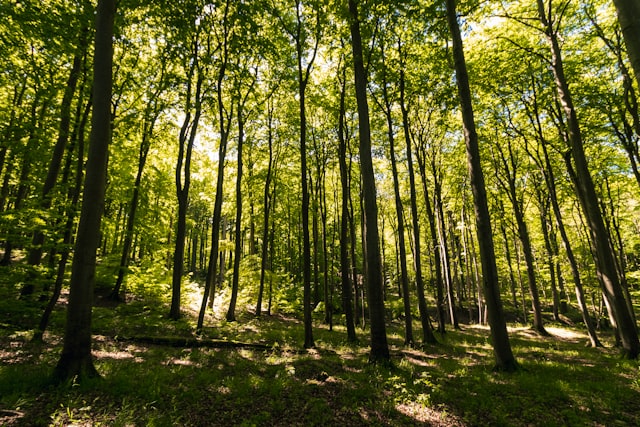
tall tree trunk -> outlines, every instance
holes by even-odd
[[[358,110],[359,134],[360,145],[359,150],[361,166],[362,188],[364,208],[364,241],[365,245],[367,293],[370,317],[371,346],[369,359],[372,363],[389,361],[390,357],[386,332],[381,263],[377,219],[378,213],[376,197],[375,177],[373,169],[371,149],[371,141],[368,104],[367,99],[367,77],[365,71],[358,8],[356,0],[348,0],[349,10],[349,20],[354,68],[356,95]]]
[[[550,19],[542,0],[538,0],[539,19],[544,27],[546,37],[551,49],[552,59],[552,69],[556,86],[557,95],[562,105],[562,111],[567,122],[567,134],[572,157],[575,164],[576,183],[576,189],[581,206],[586,218],[594,247],[595,261],[598,274],[604,289],[603,289],[617,323],[625,357],[632,359],[637,359],[640,352],[640,343],[636,326],[628,309],[618,275],[609,235],[605,226],[600,209],[597,196],[584,151],[581,130],[569,87],[565,76],[561,51],[554,23]]]
[[[273,292],[274,273],[275,269],[273,264],[275,256],[275,246],[274,241],[275,239],[276,221],[272,221],[271,227],[271,231],[269,237],[269,268],[271,272],[269,278],[268,299],[267,314],[270,315],[272,306]],[[274,173],[273,181],[274,179],[273,191],[271,196],[272,208],[275,213],[276,206],[277,186],[277,173]]]
[[[185,107],[187,111],[179,136],[179,148],[178,159],[175,173],[176,187],[176,193],[178,201],[178,215],[176,227],[175,244],[173,259],[172,292],[171,304],[169,317],[174,320],[181,318],[181,284],[184,267],[184,257],[186,234],[186,220],[191,179],[190,174],[191,158],[202,107],[202,97],[201,90],[204,77],[198,63],[198,42],[194,41],[192,61],[189,66],[189,70],[187,74],[186,101]],[[194,74],[196,74],[196,84],[195,93],[191,94]],[[191,120],[192,108],[194,108],[193,120]],[[194,95],[193,105],[190,97]]]
[[[273,172],[276,162],[274,158],[273,141],[273,112],[274,110],[273,101],[269,100],[267,110],[267,128],[268,160],[268,164],[264,187],[263,204],[263,209],[264,213],[263,218],[262,241],[261,254],[261,261],[260,280],[258,296],[255,313],[256,316],[260,316],[262,309],[262,303],[267,265],[268,257],[267,259],[269,244],[269,225],[270,215],[272,207],[270,194],[271,190],[271,184]]]
[[[318,209],[319,187],[319,179],[314,185],[313,176],[309,176],[309,184],[313,198],[311,204],[312,241],[313,284],[312,289],[312,307],[314,310],[321,301],[320,292],[320,275],[319,246],[320,242],[319,235],[319,222]]]
[[[133,242],[135,222],[138,205],[143,173],[150,147],[156,121],[161,112],[158,103],[158,97],[164,85],[164,61],[156,91],[151,95],[149,103],[146,109],[143,126],[142,140],[139,149],[138,166],[128,213],[124,239],[117,279],[110,296],[113,300],[120,300],[121,289],[127,270],[129,264],[131,248]]]
[[[552,225],[549,221],[548,214],[549,205],[548,196],[539,187],[539,183],[536,181],[536,194],[538,201],[540,216],[540,224],[545,245],[547,266],[549,270],[550,283],[552,294],[552,308],[553,316],[555,321],[560,321],[560,297],[556,280],[556,274],[554,259],[557,255],[551,242]]]
[[[437,343],[430,322],[424,289],[424,284],[422,272],[420,223],[418,213],[416,187],[412,152],[411,133],[408,110],[405,100],[405,76],[404,69],[401,65],[399,82],[400,90],[400,106],[402,114],[409,179],[410,200],[413,234],[413,251],[416,286],[421,324],[423,333],[423,344],[433,344]],[[399,53],[401,57],[403,53],[399,44]]]
[[[431,204],[431,198],[428,190],[426,172],[426,154],[422,152],[425,148],[421,140],[420,147],[416,147],[416,157],[418,162],[424,196],[425,206],[430,229],[431,245],[433,249],[433,253],[435,274],[436,296],[436,309],[438,324],[438,332],[443,335],[446,331],[445,325],[446,321],[444,295],[444,280],[442,270],[442,263],[439,248],[439,243],[435,215],[434,211]]]
[[[224,195],[223,187],[224,181],[224,171],[231,119],[233,115],[232,111],[228,113],[223,99],[224,82],[229,61],[228,42],[229,33],[227,17],[230,2],[226,0],[224,15],[224,39],[222,43],[222,60],[217,74],[216,95],[218,115],[218,123],[220,138],[218,154],[218,168],[216,182],[216,192],[211,227],[211,247],[210,251],[202,303],[199,312],[196,330],[199,334],[202,331],[207,304],[212,308],[215,294],[215,285],[217,278],[216,270],[218,269],[220,274],[220,282],[222,282],[224,266],[224,252],[221,256],[219,270],[218,265],[220,230],[222,219],[222,206]],[[226,224],[223,224],[223,235],[225,232]]]
[[[315,346],[313,338],[312,323],[311,280],[311,252],[309,230],[309,214],[310,204],[309,199],[306,138],[307,129],[305,99],[306,85],[307,79],[303,79],[302,74],[302,51],[299,49],[299,97],[300,131],[301,180],[302,190],[302,223],[303,245],[302,251],[303,287],[303,300],[304,322],[304,348],[312,348]]]
[[[404,218],[403,208],[399,186],[399,179],[396,160],[394,126],[392,115],[392,107],[388,92],[388,84],[386,80],[386,69],[383,73],[382,90],[383,98],[381,103],[379,103],[383,110],[387,121],[387,130],[389,146],[389,157],[391,164],[393,183],[395,207],[395,213],[397,220],[397,229],[394,234],[397,240],[397,259],[400,269],[400,280],[399,284],[400,294],[403,301],[405,330],[405,337],[404,344],[410,346],[414,345],[410,296],[409,289],[409,283],[407,267]],[[386,63],[382,65],[386,68]],[[384,57],[384,48],[382,54]]]
[[[113,30],[116,6],[114,0],[100,0],[97,4],[93,88],[93,107],[92,126],[82,207],[75,246],[63,348],[60,358],[52,374],[57,381],[62,382],[76,378],[78,380],[99,375],[93,363],[91,352],[91,321],[93,292],[95,281],[96,255],[99,239],[101,219],[104,208],[104,199],[106,183],[106,171],[109,145],[111,137],[111,98],[112,92]]]
[[[240,264],[242,256],[242,245],[243,241],[242,234],[242,186],[243,164],[244,125],[243,108],[243,101],[239,98],[237,111],[238,123],[237,169],[236,186],[236,199],[235,236],[234,259],[232,283],[230,302],[226,317],[226,321],[235,321],[235,310],[239,286]]]
[[[506,230],[506,225],[504,221],[501,221],[501,226],[500,227],[503,238],[505,249],[505,254],[508,267],[509,271],[509,279],[511,295],[512,299],[512,304],[516,310],[518,306],[516,291],[516,283],[515,276],[513,270],[513,266],[510,248],[510,245]]]
[[[341,188],[340,243],[340,266],[342,298],[342,307],[345,314],[345,318],[347,331],[347,338],[349,342],[355,342],[357,339],[354,320],[352,301],[353,297],[352,274],[351,265],[349,257],[349,247],[354,245],[354,240],[350,239],[349,232],[349,219],[350,215],[349,208],[350,191],[349,180],[349,171],[347,167],[347,144],[345,124],[346,106],[345,108],[346,88],[346,65],[341,69],[340,80],[340,98],[338,124],[338,137],[339,141],[338,154],[340,174]]]
[[[306,58],[306,42],[303,30],[303,8],[300,0],[296,0],[296,25],[290,33],[295,43],[297,66],[300,130],[300,160],[301,182],[301,219],[302,249],[301,268],[303,275],[304,347],[311,348],[315,346],[313,338],[312,317],[311,272],[311,246],[309,230],[309,216],[310,204],[309,183],[307,161],[307,129],[306,106],[306,88],[308,84],[312,67],[318,50],[320,25],[320,18],[319,11],[317,11],[316,34],[315,45],[311,48],[312,58]]]
[[[461,35],[457,17],[455,0],[446,0],[448,26],[452,35],[454,62],[458,89],[461,106],[470,180],[474,201],[483,277],[484,294],[486,299],[493,346],[496,359],[496,369],[507,371],[514,371],[518,366],[511,349],[501,301],[491,225],[483,173],[472,105],[472,100]]]
[[[332,298],[333,290],[329,280],[329,259],[327,229],[327,213],[325,171],[322,169],[321,178],[321,186],[320,191],[321,195],[320,200],[320,215],[322,230],[322,244],[323,254],[322,258],[323,280],[324,299],[325,307],[325,323],[329,325],[330,330],[332,330],[333,322],[333,302]],[[323,162],[323,169],[325,167]]]
[[[549,335],[544,326],[535,269],[535,265],[528,228],[524,216],[524,203],[521,189],[516,187],[518,162],[510,140],[508,140],[506,148],[508,155],[503,152],[503,148],[499,146],[496,150],[502,169],[502,175],[498,170],[501,168],[496,167],[496,177],[506,192],[512,205],[515,219],[518,237],[521,243],[526,266],[527,278],[533,313],[533,329],[543,335]]]
[[[628,54],[634,71],[637,84],[640,86],[640,4],[635,0],[612,0],[616,8],[619,22],[623,35],[627,49]]]
[[[431,159],[431,166],[434,182],[434,206],[435,220],[437,221],[436,228],[439,242],[438,247],[441,263],[444,282],[446,286],[447,298],[449,310],[449,318],[454,329],[459,329],[459,325],[455,308],[455,300],[453,290],[453,282],[452,271],[449,253],[449,248],[446,235],[446,226],[443,206],[441,185],[436,165],[435,157]]]

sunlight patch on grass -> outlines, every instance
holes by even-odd
[[[565,328],[558,327],[552,326],[545,326],[546,330],[554,336],[558,337],[562,339],[571,340],[585,340],[589,338],[585,333],[581,333],[576,330],[572,330]]]
[[[410,402],[398,404],[394,407],[397,411],[413,419],[417,422],[436,427],[461,427],[465,425],[461,420],[445,411],[440,411],[434,408],[431,408],[416,402]]]
[[[202,368],[202,364],[196,362],[191,360],[187,360],[183,358],[180,358],[174,357],[169,359],[164,362],[164,365],[170,366],[171,365],[184,366],[188,366],[193,367]]]
[[[128,351],[122,351],[114,350],[110,351],[106,350],[93,350],[92,355],[97,359],[106,359],[121,360],[130,359],[136,362],[143,362],[144,360],[143,358],[136,356]]]

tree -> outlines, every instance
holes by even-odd
[[[496,370],[511,371],[517,369],[518,364],[512,352],[505,321],[498,284],[498,279],[490,217],[488,207],[483,173],[480,160],[480,153],[475,123],[468,75],[456,9],[456,0],[446,0],[447,22],[451,33],[455,71],[462,116],[468,163],[470,182],[473,194],[476,219],[476,223],[483,277],[483,288],[487,304],[489,324],[491,329],[492,343],[496,360]]]
[[[423,344],[433,344],[437,343],[430,322],[424,289],[424,284],[422,272],[422,259],[420,227],[414,168],[412,153],[411,125],[409,121],[409,113],[406,101],[405,63],[406,59],[404,58],[405,52],[403,48],[402,41],[398,40],[398,52],[401,60],[399,78],[399,103],[401,108],[409,178],[410,202],[413,237],[413,251],[416,286],[418,298],[418,304],[423,334]]]
[[[367,296],[369,305],[371,344],[369,359],[372,363],[390,361],[390,356],[387,341],[384,308],[382,274],[377,217],[377,208],[375,178],[373,168],[371,150],[371,139],[367,93],[367,76],[365,70],[358,7],[356,0],[348,0],[349,20],[353,60],[356,95],[358,110],[359,136],[360,140],[359,148],[364,209],[364,237],[366,264],[365,278],[367,285]]]
[[[219,45],[215,48],[220,50],[220,56],[218,60],[218,69],[216,77],[216,104],[218,115],[219,145],[218,150],[218,168],[216,182],[216,193],[211,228],[211,246],[202,303],[200,308],[196,330],[200,332],[203,326],[205,313],[208,301],[212,307],[215,293],[214,286],[218,277],[216,273],[218,266],[219,239],[220,227],[222,220],[222,206],[224,195],[223,189],[225,164],[231,122],[233,115],[233,104],[230,108],[225,104],[224,95],[226,87],[225,82],[230,60],[230,50],[233,22],[230,16],[230,2],[226,1],[222,10],[222,16],[220,20],[218,41]],[[222,276],[223,258],[221,258],[220,276]]]
[[[313,3],[303,4],[301,0],[295,0],[294,22],[287,22],[288,18],[275,11],[278,18],[295,45],[295,55],[297,66],[297,80],[300,132],[299,136],[300,144],[300,156],[302,235],[303,240],[302,245],[303,299],[303,306],[305,331],[304,348],[311,348],[315,346],[313,338],[312,324],[311,285],[311,244],[309,230],[309,217],[310,205],[309,184],[307,162],[307,128],[306,105],[306,91],[322,34],[322,14],[321,3]],[[309,29],[311,13],[314,18],[313,27]],[[309,56],[306,54],[310,50]]]
[[[396,234],[398,241],[398,258],[400,266],[400,287],[402,296],[404,312],[405,332],[405,336],[404,345],[414,346],[411,308],[408,277],[404,219],[404,213],[399,186],[399,180],[397,163],[396,159],[394,121],[392,115],[392,104],[389,93],[388,70],[387,58],[385,56],[385,46],[383,40],[380,45],[381,63],[381,78],[382,100],[375,100],[384,113],[387,124],[387,134],[394,194],[395,208],[395,213],[397,220],[397,225]]]
[[[166,59],[161,57],[160,72],[157,80],[151,84],[150,91],[143,115],[143,126],[138,155],[138,162],[136,175],[128,213],[122,252],[116,282],[111,293],[110,297],[115,300],[120,300],[120,296],[121,290],[129,263],[133,240],[137,209],[138,209],[143,174],[149,152],[154,135],[154,129],[157,123],[159,117],[165,106],[161,98],[162,92],[166,90],[167,85],[166,64]]]
[[[629,310],[621,286],[609,234],[604,223],[598,202],[598,198],[584,151],[581,129],[573,99],[564,70],[564,64],[558,36],[558,20],[562,19],[565,7],[562,8],[556,18],[552,17],[554,1],[550,0],[546,6],[542,0],[537,0],[538,14],[552,57],[550,63],[558,98],[562,107],[562,113],[566,122],[566,135],[573,162],[576,192],[588,224],[589,230],[594,248],[594,252],[598,275],[602,283],[606,297],[617,324],[625,357],[632,359],[638,358],[640,351],[640,343],[637,330],[632,314]]]
[[[339,78],[340,88],[338,116],[338,135],[339,143],[338,152],[341,187],[341,195],[340,238],[340,263],[342,302],[346,323],[348,340],[351,342],[356,342],[356,336],[352,300],[353,292],[351,268],[351,264],[349,258],[349,247],[354,244],[349,235],[349,229],[350,215],[349,211],[350,193],[350,189],[349,182],[350,178],[347,163],[347,147],[346,112],[345,100],[346,96],[346,71],[347,65],[345,64],[340,68]]]
[[[88,28],[83,28],[80,33],[77,50],[74,55],[73,62],[65,88],[60,110],[60,121],[58,135],[51,157],[45,181],[44,180],[40,202],[40,209],[45,210],[50,209],[52,202],[52,194],[61,166],[65,149],[69,139],[70,128],[71,124],[71,110],[73,98],[75,94],[78,81],[81,77],[82,65],[89,43],[89,32]],[[34,234],[31,248],[29,252],[28,260],[30,265],[36,265],[40,264],[42,253],[42,246],[44,242],[44,234],[41,230],[37,230]]]
[[[534,317],[533,328],[539,333],[543,335],[548,335],[543,323],[541,307],[535,269],[533,252],[531,242],[530,235],[524,215],[524,196],[525,192],[523,188],[517,189],[518,176],[517,172],[521,162],[511,142],[513,138],[507,137],[506,149],[507,153],[504,153],[504,149],[502,144],[495,144],[496,160],[496,176],[511,202],[516,222],[517,233],[521,243],[527,269],[527,276],[532,307]]]
[[[235,321],[235,307],[238,293],[240,269],[240,262],[242,255],[242,187],[243,165],[243,148],[245,135],[244,126],[247,118],[244,112],[248,97],[252,92],[257,79],[257,67],[253,72],[249,71],[250,81],[247,87],[247,92],[243,94],[240,89],[242,86],[238,84],[235,85],[238,91],[236,95],[238,128],[237,161],[236,192],[235,244],[234,255],[234,265],[232,283],[232,292],[229,306],[226,317],[227,321]]]
[[[186,233],[186,221],[191,181],[191,164],[193,148],[202,111],[204,73],[199,57],[200,46],[199,31],[198,28],[193,36],[190,47],[190,55],[185,66],[186,77],[185,84],[185,116],[179,134],[179,152],[175,171],[176,193],[178,204],[178,215],[176,227],[175,244],[173,259],[172,294],[172,298],[169,317],[175,320],[179,319],[181,315],[181,285],[184,266],[184,257]],[[198,26],[197,17],[193,17],[194,25]]]
[[[94,62],[92,126],[82,207],[75,246],[63,348],[60,358],[52,374],[57,381],[78,380],[99,376],[92,359],[91,350],[91,320],[96,261],[96,250],[99,242],[101,218],[104,208],[104,199],[106,180],[106,170],[111,130],[112,64],[113,56],[112,41],[116,9],[115,0],[100,0],[97,6]]]
[[[624,38],[628,53],[635,75],[637,84],[640,86],[640,4],[634,0],[613,0],[617,11],[618,19]]]

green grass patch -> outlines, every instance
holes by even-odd
[[[78,425],[130,426],[269,425],[492,425],[526,426],[533,425],[640,425],[640,384],[637,361],[622,360],[607,333],[600,333],[607,348],[585,348],[586,336],[580,328],[549,324],[550,337],[540,337],[521,325],[511,325],[510,334],[514,351],[523,369],[511,374],[492,372],[493,356],[487,327],[464,325],[460,331],[448,330],[437,345],[419,349],[403,347],[402,322],[389,322],[389,340],[392,351],[391,366],[368,365],[368,331],[358,330],[360,344],[347,343],[345,326],[335,324],[332,331],[320,322],[324,313],[318,313],[314,327],[315,349],[302,350],[303,328],[300,319],[290,313],[257,318],[239,307],[236,323],[223,321],[224,313],[208,314],[204,338],[268,344],[269,349],[243,348],[183,348],[116,340],[118,336],[194,337],[195,313],[186,309],[182,321],[168,321],[168,295],[158,291],[164,287],[156,272],[149,272],[148,279],[129,282],[132,296],[126,304],[95,306],[94,311],[94,360],[103,379],[65,386],[52,386],[48,379],[61,351],[63,308],[59,308],[44,345],[28,343],[34,321],[20,321],[38,316],[41,308],[37,301],[18,299],[19,287],[0,280],[1,307],[7,315],[0,331],[0,425],[17,426]],[[187,293],[198,294],[199,285],[187,282]],[[151,279],[161,284],[151,287]]]

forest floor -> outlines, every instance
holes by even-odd
[[[64,297],[54,313],[44,345],[29,342],[45,303],[36,299],[19,299],[20,282],[0,273],[0,426],[131,426],[307,426],[407,425],[460,426],[500,425],[511,426],[640,426],[640,381],[638,361],[623,360],[612,346],[610,332],[600,331],[605,348],[586,348],[587,338],[581,327],[548,322],[549,337],[540,336],[524,325],[510,324],[511,344],[522,369],[510,374],[492,371],[493,359],[487,326],[468,324],[438,336],[439,344],[418,349],[403,345],[403,321],[388,322],[392,364],[386,366],[368,364],[368,331],[358,329],[359,344],[349,344],[339,315],[332,330],[321,322],[320,312],[314,325],[315,349],[302,350],[303,328],[295,313],[255,316],[241,304],[236,322],[224,322],[223,298],[218,299],[217,311],[209,315],[202,338],[193,334],[197,314],[198,286],[186,285],[182,320],[169,321],[166,286],[157,291],[140,291],[125,304],[107,304],[98,296],[93,321],[95,365],[103,378],[78,384],[52,385],[49,378],[61,350],[64,313]],[[218,347],[215,342],[262,344],[265,348]],[[413,335],[421,336],[418,321]]]

